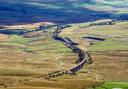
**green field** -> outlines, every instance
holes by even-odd
[[[127,50],[128,49],[128,45],[125,44],[128,44],[128,42],[124,43],[116,41],[111,39],[107,39],[107,40],[102,42],[98,42],[94,45],[88,48],[89,51],[107,51],[116,50],[114,51],[118,50],[116,51],[121,50]]]
[[[98,87],[94,89],[128,89],[128,82],[106,82],[102,87]],[[92,89],[94,88],[89,88]]]
[[[78,39],[83,37],[87,37],[102,38],[106,40],[102,41],[97,41],[93,40],[94,42],[94,44],[90,46],[88,46],[88,50],[91,51],[101,51],[122,50],[128,50],[128,45],[126,44],[128,44],[127,40],[128,36],[128,29],[127,31],[128,22],[115,22],[115,25],[104,25],[92,26],[88,27],[88,25],[94,23],[92,24],[101,23],[106,21],[110,21],[108,20],[102,20],[104,21],[100,20],[102,21],[97,21],[95,22],[75,24],[74,26],[72,23],[72,27],[68,28],[67,27],[61,35],[64,37],[65,36],[71,37],[69,38],[74,39]]]

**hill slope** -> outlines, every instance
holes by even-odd
[[[128,19],[127,12],[128,12],[127,7],[128,9],[128,4],[127,6],[128,1],[126,0],[120,1],[122,0],[113,0],[115,1],[107,0],[101,0],[103,1],[97,0],[63,0],[63,2],[60,2],[60,0],[26,0],[12,0],[4,1],[6,0],[1,0],[0,3],[0,24],[9,24],[34,22],[47,21],[61,23],[74,23],[83,22],[92,21],[100,19],[109,18],[124,19]]]

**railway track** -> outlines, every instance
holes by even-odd
[[[38,31],[43,32],[43,31],[53,27],[57,27],[54,32],[51,33],[53,34],[51,34],[54,40],[55,40],[64,44],[65,44],[65,46],[71,49],[72,49],[73,52],[78,54],[79,56],[78,60],[77,60],[73,63],[77,65],[73,67],[68,69],[69,70],[60,70],[49,73],[42,76],[38,76],[38,78],[43,78],[49,80],[49,79],[64,75],[65,74],[74,74],[81,69],[82,69],[85,64],[91,64],[93,62],[91,57],[89,53],[88,52],[83,50],[76,46],[79,44],[74,42],[69,38],[67,37],[63,38],[59,36],[59,34],[63,29],[64,28],[69,27],[69,25],[65,26],[67,25],[50,25],[52,26],[44,27],[42,28],[44,29],[39,29],[35,31]],[[38,40],[39,39],[34,39],[34,40],[28,43],[26,44],[28,44],[34,41]]]
[[[78,54],[79,55],[79,59],[74,63],[77,65],[67,70],[63,70],[51,73],[48,74],[44,76],[44,79],[50,80],[49,79],[64,75],[65,74],[74,74],[81,69],[82,69],[85,64],[91,64],[93,62],[91,57],[89,53],[88,52],[81,49],[76,46],[77,44],[78,46],[78,43],[74,43],[72,40],[67,37],[63,38],[59,36],[59,34],[63,28],[62,26],[62,29],[59,25],[59,27],[56,27],[60,29],[56,29],[55,32],[53,32],[52,36],[55,40],[64,44],[69,48],[72,49],[73,52]]]
[[[53,40],[54,38],[55,40],[64,44],[66,45],[64,46],[66,46],[71,49],[72,49],[73,52],[78,54],[79,56],[78,60],[75,61],[74,64],[77,64],[71,68],[70,68],[66,70],[60,70],[49,73],[41,76],[37,76],[36,79],[28,80],[29,81],[37,80],[38,79],[42,79],[49,80],[53,78],[54,78],[67,74],[74,74],[80,70],[81,69],[82,69],[85,64],[91,64],[93,62],[91,57],[89,53],[88,52],[83,50],[78,47],[77,48],[78,43],[74,43],[72,40],[67,37],[63,38],[59,36],[59,34],[63,28],[66,28],[64,27],[66,26],[62,27],[59,26],[59,29],[56,29],[55,32],[52,33]],[[9,86],[14,87],[18,85],[17,83],[16,85],[12,83],[6,86],[7,87],[11,87]],[[22,81],[23,84],[25,81]],[[33,42],[32,40],[30,43]],[[48,28],[47,26],[46,30]],[[36,41],[36,40],[37,39],[33,40]],[[54,25],[57,26],[58,26],[58,25]]]

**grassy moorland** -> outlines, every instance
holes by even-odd
[[[128,48],[126,44],[128,44],[127,41],[128,34],[127,27],[128,23],[126,22],[114,22],[117,24],[113,25],[109,25],[95,26],[88,27],[89,24],[90,24],[92,23],[83,24],[84,23],[80,24],[72,25],[72,27],[71,28],[67,28],[63,31],[62,36],[66,36],[64,35],[71,37],[72,39],[76,39],[80,38],[84,40],[84,36],[85,38],[85,40],[91,40],[92,43],[94,43],[94,45],[88,47],[88,50],[91,51],[104,51],[111,50],[109,51],[114,50],[127,50]],[[103,41],[99,41],[95,40],[96,38],[101,38],[106,40]],[[100,21],[98,22],[97,20],[97,23],[101,23],[104,21]],[[92,37],[92,39],[91,38],[89,39],[88,37]],[[93,40],[94,37],[95,39]],[[94,23],[96,23],[95,21]]]
[[[79,42],[79,44],[84,45],[84,47],[88,48],[88,49],[92,55],[94,62],[93,64],[87,67],[88,69],[87,68],[88,73],[86,74],[95,74],[100,80],[100,78],[106,80],[106,82],[104,85],[107,89],[118,88],[127,89],[127,83],[128,77],[126,77],[127,73],[127,69],[128,49],[128,44],[127,40],[128,36],[128,29],[127,31],[128,26],[128,22],[126,21],[115,21],[113,25],[109,25],[105,24],[99,25],[100,22],[100,24],[111,20],[101,20],[99,21],[86,23],[72,24],[71,23],[72,27],[71,27],[64,29],[62,33],[61,32],[61,36],[67,36],[71,38],[73,40],[77,42]],[[95,88],[98,89],[105,89],[101,87],[100,87]],[[108,82],[110,81],[119,81],[117,82]],[[122,81],[126,81],[126,83],[124,82],[120,82]],[[124,76],[125,74],[125,77],[122,77],[122,75]]]
[[[38,78],[41,76],[50,72],[52,72],[58,70],[68,69],[73,66],[74,66],[74,60],[75,62],[78,58],[78,56],[74,53],[72,53],[71,49],[68,48],[63,44],[54,40],[49,32],[43,32],[45,33],[40,32],[39,31],[40,35],[34,35],[37,33],[35,32],[34,31],[29,33],[21,35],[14,34],[8,35],[9,34],[4,35],[0,35],[3,36],[7,36],[6,40],[2,40],[6,38],[4,38],[1,40],[0,41],[0,71],[0,88],[7,87],[10,89],[26,89],[30,88],[35,89],[43,89],[54,89],[54,88],[54,86],[58,86],[59,87],[55,87],[55,89],[62,89],[61,87],[62,85],[64,89],[66,88],[67,89],[65,86],[70,84],[65,83],[61,83],[58,79],[58,83],[54,82],[54,84],[51,84],[51,87],[49,87],[50,84],[49,81],[47,81],[46,82],[48,86],[43,85],[45,81],[43,78]],[[40,85],[39,86],[33,85],[38,83],[33,83],[38,81]],[[31,81],[33,79],[32,86],[30,81]],[[74,84],[71,86],[75,86]],[[24,82],[29,81],[26,83]]]
[[[56,41],[51,37],[50,32],[42,32],[44,33],[36,32],[30,32],[26,34],[20,35],[15,34],[7,35],[9,34],[0,35],[1,36],[0,45],[0,81],[0,87],[7,87],[13,89],[27,89],[31,87],[31,88],[38,89],[43,88],[50,89],[54,87],[56,89],[70,89],[71,87],[74,89],[80,89],[84,87],[101,85],[103,84],[100,80],[106,81],[104,85],[103,86],[108,88],[120,87],[125,89],[127,86],[127,82],[120,82],[123,81],[127,81],[128,77],[127,76],[127,57],[128,51],[127,53],[128,48],[127,46],[128,42],[127,41],[128,35],[127,26],[128,22],[121,22],[117,21],[113,23],[116,23],[112,25],[99,25],[100,22],[100,24],[108,21],[112,21],[107,19],[108,20],[102,20],[94,22],[83,23],[75,24],[71,24],[71,27],[65,28],[60,35],[60,36],[64,37],[68,37],[72,39],[74,41],[80,44],[80,46],[78,46],[84,49],[88,49],[92,55],[94,62],[91,66],[86,66],[75,75],[66,75],[56,78],[52,78],[54,79],[50,81],[42,80],[42,78],[37,78],[43,75],[53,71],[67,69],[73,66],[74,66],[74,61],[78,60],[78,56],[74,53],[62,43]],[[79,86],[76,86],[76,82],[77,84],[79,80]],[[97,89],[104,89],[101,87],[97,87]],[[51,29],[47,29],[53,31],[52,27]],[[113,82],[114,81],[120,81],[118,82]]]
[[[62,89],[98,89],[128,89],[128,70],[127,72],[128,64],[128,20],[128,0],[61,0],[0,0],[0,89]],[[46,74],[55,71],[68,69],[76,65],[74,62],[78,59],[78,55],[68,48],[63,44],[54,40],[51,35],[51,31],[54,31],[55,27],[48,29],[47,28],[48,32],[33,31],[40,26],[47,26],[56,23],[66,23],[71,25],[71,27],[65,28],[59,36],[72,38],[71,39],[75,42],[80,44],[77,46],[85,51],[88,50],[91,54],[94,62],[91,66],[85,65],[84,68],[75,74],[71,75],[65,75],[50,79],[51,80],[46,80],[42,77]],[[22,32],[26,32],[29,31],[28,33],[22,34]],[[112,19],[117,21],[113,22]],[[98,86],[102,85],[103,87]]]

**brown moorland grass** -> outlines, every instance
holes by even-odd
[[[74,41],[84,37],[87,37],[102,38],[106,40],[102,41],[97,41],[93,40],[93,42],[89,39],[82,39],[83,41],[84,42],[88,40],[88,43],[93,43],[90,45],[85,45],[83,46],[88,47],[88,50],[92,52],[92,56],[93,60],[94,61],[92,65],[86,67],[89,75],[93,74],[95,77],[95,74],[99,76],[99,77],[109,81],[128,81],[128,76],[127,78],[128,72],[127,70],[128,66],[128,46],[127,48],[128,42],[127,43],[128,33],[128,21],[124,21],[126,22],[115,22],[115,24],[113,25],[102,25],[87,27],[86,25],[88,24],[84,23],[81,23],[84,25],[83,28],[80,28],[80,24],[78,24],[68,28],[66,28],[63,30],[62,31],[61,36],[66,36],[74,40]],[[79,41],[78,42],[79,44]]]
[[[6,60],[7,61],[2,61],[0,65],[1,69],[1,76],[5,76],[5,77],[9,76],[13,77],[12,80],[10,79],[8,79],[10,84],[10,81],[19,81],[18,82],[14,82],[14,86],[9,86],[8,89],[17,89],[32,89],[36,88],[47,89],[57,88],[58,89],[84,89],[89,86],[92,86],[88,84],[91,84],[97,87],[97,82],[94,82],[90,80],[90,82],[84,80],[80,80],[79,78],[80,84],[79,82],[76,86],[77,80],[70,80],[70,84],[69,81],[65,80],[59,81],[47,81],[42,79],[42,80],[37,79],[44,74],[55,71],[55,70],[68,69],[71,67],[74,62],[78,59],[78,55],[75,56],[74,54],[68,51],[67,53],[67,50],[65,46],[65,45],[57,43],[59,42],[54,41],[50,38],[48,40],[44,40],[34,41],[28,45],[27,45],[26,49],[29,51],[25,52],[24,50],[15,51],[13,51],[17,49],[17,47],[15,44],[16,48],[12,49],[13,48],[6,47],[4,48],[8,48],[2,53],[1,54],[2,59]],[[37,81],[29,81],[32,79],[28,79],[28,81],[27,81],[23,80],[22,81],[22,77],[27,77],[25,78],[31,77],[35,79]],[[64,61],[64,65],[62,66],[61,67],[58,61],[62,61],[60,60]],[[27,43],[23,41],[25,40],[23,39],[20,40],[24,42],[21,42],[19,46],[21,45],[25,45],[22,43]],[[20,77],[19,79],[13,80],[14,77]],[[14,39],[19,39],[19,37],[18,37]],[[56,47],[52,49],[49,49],[53,47]],[[17,40],[14,42],[17,43]],[[45,50],[40,50],[40,49],[44,49]],[[5,85],[7,81],[5,81]],[[65,47],[65,49],[62,48]],[[25,61],[26,63],[26,64],[24,63]],[[75,77],[76,76],[72,77],[75,78]],[[86,77],[84,76],[83,76],[84,78]],[[1,81],[2,83],[2,78]],[[75,81],[74,83],[72,82]],[[3,50],[2,48],[1,50]],[[11,85],[13,85],[12,83]],[[49,42],[46,42],[47,41]],[[58,48],[60,49],[57,49]],[[60,50],[61,49],[63,50]],[[25,56],[26,55],[28,56]],[[26,60],[23,60],[24,59]],[[20,61],[21,60],[23,61]],[[54,65],[56,66],[53,66]],[[60,78],[61,80],[61,77]],[[89,83],[86,83],[87,82]],[[8,86],[8,83],[7,84]]]
[[[35,76],[42,75],[42,74],[43,73],[32,70],[28,69],[16,69],[4,68],[0,68],[0,75],[3,76],[32,76],[37,75]]]
[[[9,37],[9,36],[4,34],[0,34],[0,41],[4,41],[8,39]]]
[[[33,81],[24,83],[25,85],[32,86],[41,87],[39,86],[45,87],[49,87],[60,88],[73,89],[80,89],[79,86],[75,85],[65,84],[67,83],[62,82],[48,81],[41,81],[37,80],[39,81]]]
[[[107,52],[102,52],[94,53],[92,54],[93,62],[94,60],[93,64],[87,67],[89,69],[87,70],[94,74],[96,74],[100,77],[106,80],[113,81],[127,81],[128,79],[128,75],[127,77],[128,73],[127,69],[128,67],[128,62],[127,64],[128,59],[127,54],[128,56],[128,51],[105,51]]]
[[[34,81],[31,81],[25,82],[23,83],[28,86],[32,86],[36,87],[34,86],[38,87],[42,86],[43,87],[53,87],[58,88],[73,89],[84,89],[88,87],[93,86],[95,87],[99,85],[102,85],[104,83],[101,81],[88,80],[80,79],[61,79],[63,80],[53,81],[40,80],[36,81],[38,80]]]
[[[45,87],[12,87],[10,88],[0,88],[1,89],[66,89],[64,88],[57,88]]]
[[[0,55],[0,61],[3,62],[21,62],[26,61],[24,60],[30,56],[30,54],[23,52],[16,52],[9,50],[4,51],[6,52],[1,52]]]
[[[54,23],[48,22],[37,22],[39,23],[35,23],[29,24],[30,23],[26,24],[21,24],[13,25],[1,26],[4,28],[9,29],[13,29],[11,30],[16,29],[35,29],[42,25],[44,26],[47,25],[45,26],[50,25],[52,25]]]

